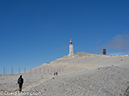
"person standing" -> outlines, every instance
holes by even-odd
[[[20,75],[20,77],[18,79],[19,88],[19,92],[23,91],[22,90],[22,87],[24,80],[22,77],[22,75]]]

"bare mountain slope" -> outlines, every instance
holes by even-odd
[[[42,96],[129,96],[128,92],[129,82],[129,59],[128,55],[126,56],[116,56],[91,54],[89,53],[79,52],[81,53],[77,53],[73,56],[65,56],[54,61],[49,63],[50,64],[44,64],[41,66],[40,67],[46,66],[53,67],[58,67],[58,68],[62,67],[68,70],[66,71],[68,72],[63,73],[58,76],[54,77],[54,79],[50,78],[46,81],[41,84],[40,84],[35,87],[33,87],[30,89],[28,90],[34,91],[38,91],[42,92]]]
[[[56,60],[49,63],[46,63],[38,67],[41,68],[45,67],[54,68],[58,68],[71,69],[69,70],[73,69],[74,70],[79,68],[83,69],[88,68],[97,68],[101,67],[114,65],[119,66],[121,66],[121,64],[124,68],[125,63],[126,65],[128,61],[129,63],[128,55],[126,56],[117,56],[103,55],[93,54],[82,52],[78,52],[80,53],[77,53],[73,56],[65,56],[61,58],[57,59]]]
[[[93,54],[82,52],[78,52],[80,53],[77,53],[73,56],[65,56],[49,63],[44,63],[44,64],[33,69],[30,71],[35,71],[35,69],[42,69],[47,68],[51,69],[62,68],[66,71],[61,72],[58,76],[54,76],[53,74],[43,73],[35,73],[37,74],[31,73],[30,75],[29,71],[25,74],[23,74],[23,78],[25,79],[25,82],[23,86],[23,91],[36,92],[41,92],[40,96],[129,96],[129,57],[128,55],[122,56],[115,56],[105,55]],[[18,75],[12,75],[8,76],[0,76],[0,86],[1,84],[0,90],[14,91],[17,90],[16,84],[18,76]],[[9,81],[12,79],[16,81],[16,82]],[[26,96],[30,96],[28,95],[23,95]],[[21,94],[18,96],[22,96]]]

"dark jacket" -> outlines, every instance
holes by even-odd
[[[21,75],[18,79],[18,84],[23,84],[24,81]]]

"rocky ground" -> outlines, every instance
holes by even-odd
[[[19,93],[16,95],[23,96],[129,96],[129,56],[122,56],[98,55],[81,52],[80,52],[71,57],[65,56],[54,61],[48,64],[44,64],[38,67],[39,68],[49,67],[52,68],[62,68],[62,66],[65,70],[64,72],[60,72],[57,76],[55,76],[51,73],[41,74],[28,74],[30,73],[23,74],[24,82],[23,89],[24,93]],[[18,78],[20,74],[15,75],[1,76],[0,77],[0,90],[3,91],[14,91],[18,90],[18,85],[16,85],[17,79]],[[30,92],[34,92],[31,95]]]

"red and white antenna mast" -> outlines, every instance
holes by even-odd
[[[72,37],[70,37],[70,41],[69,50],[69,56],[73,56],[74,55],[73,50]]]

